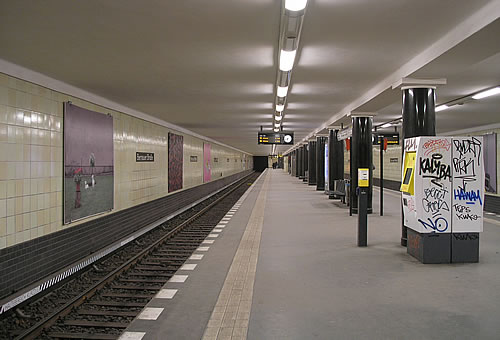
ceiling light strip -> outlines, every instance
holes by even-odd
[[[291,72],[295,64],[297,51],[302,29],[303,20],[307,3],[307,0],[284,0],[284,9],[281,13],[279,43],[279,68],[277,72],[275,106],[276,112],[274,116],[274,131],[278,132],[283,121],[286,101],[290,84]]]

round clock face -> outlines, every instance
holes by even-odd
[[[286,143],[290,143],[292,141],[292,137],[289,135],[285,135],[284,138],[284,142]]]

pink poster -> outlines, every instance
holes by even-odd
[[[211,144],[207,143],[204,143],[204,152],[203,157],[204,161],[203,166],[204,171],[203,174],[203,178],[204,182],[209,182],[211,179]]]

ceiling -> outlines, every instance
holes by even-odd
[[[268,155],[272,148],[257,145],[257,132],[260,127],[271,130],[278,57],[278,40],[282,2],[278,0],[144,1],[73,1],[57,0],[37,1],[0,1],[0,58],[59,80],[147,114],[256,155]],[[438,88],[438,103],[446,102],[488,87],[500,85],[500,0],[495,0],[309,0],[285,111],[284,129],[295,131],[296,142],[329,125],[344,121],[349,111],[376,111],[375,125],[400,116],[400,90],[391,90],[391,84],[402,77],[448,78],[448,85]],[[484,125],[500,122],[498,111],[500,97],[441,111],[437,117],[438,132],[465,129],[473,124]],[[471,123],[470,115],[479,112],[480,116]]]

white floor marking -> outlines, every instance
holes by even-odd
[[[210,247],[206,246],[200,246],[202,247],[198,247],[197,250],[198,251],[208,251]]]
[[[183,264],[180,269],[181,270],[194,270],[196,268],[197,264]]]
[[[228,221],[232,218],[228,217],[224,217],[223,216],[222,221]]]
[[[224,225],[218,224],[218,226],[217,224],[215,228],[223,228],[226,226]]]
[[[157,320],[157,319],[162,312],[163,312],[164,308],[159,308],[148,307],[144,308],[140,314],[139,313],[138,319],[145,320]]]
[[[127,332],[122,333],[118,340],[141,340],[144,336],[147,333],[143,332],[131,332],[127,331]]]
[[[223,220],[218,223],[220,224],[226,224],[229,222],[227,221]]]
[[[188,276],[189,275],[173,275],[169,280],[168,282],[177,283],[183,283],[187,280]]]
[[[213,229],[212,232],[217,233],[223,232],[222,231],[222,229]]]
[[[189,260],[200,260],[202,259],[204,255],[202,254],[194,254],[190,256]]]
[[[213,312],[204,333],[203,340],[228,339],[246,339],[252,302],[254,281],[255,277],[266,203],[267,197],[267,189],[269,185],[269,177],[265,176],[261,191],[259,193],[254,207],[235,255]],[[262,174],[269,174],[265,172]]]
[[[208,237],[212,238],[216,238],[220,235],[216,234],[209,234]]]
[[[201,243],[204,244],[213,244],[214,242],[214,240],[205,240]]]
[[[177,292],[179,290],[175,289],[162,289],[156,294],[155,298],[164,299],[172,299]]]

